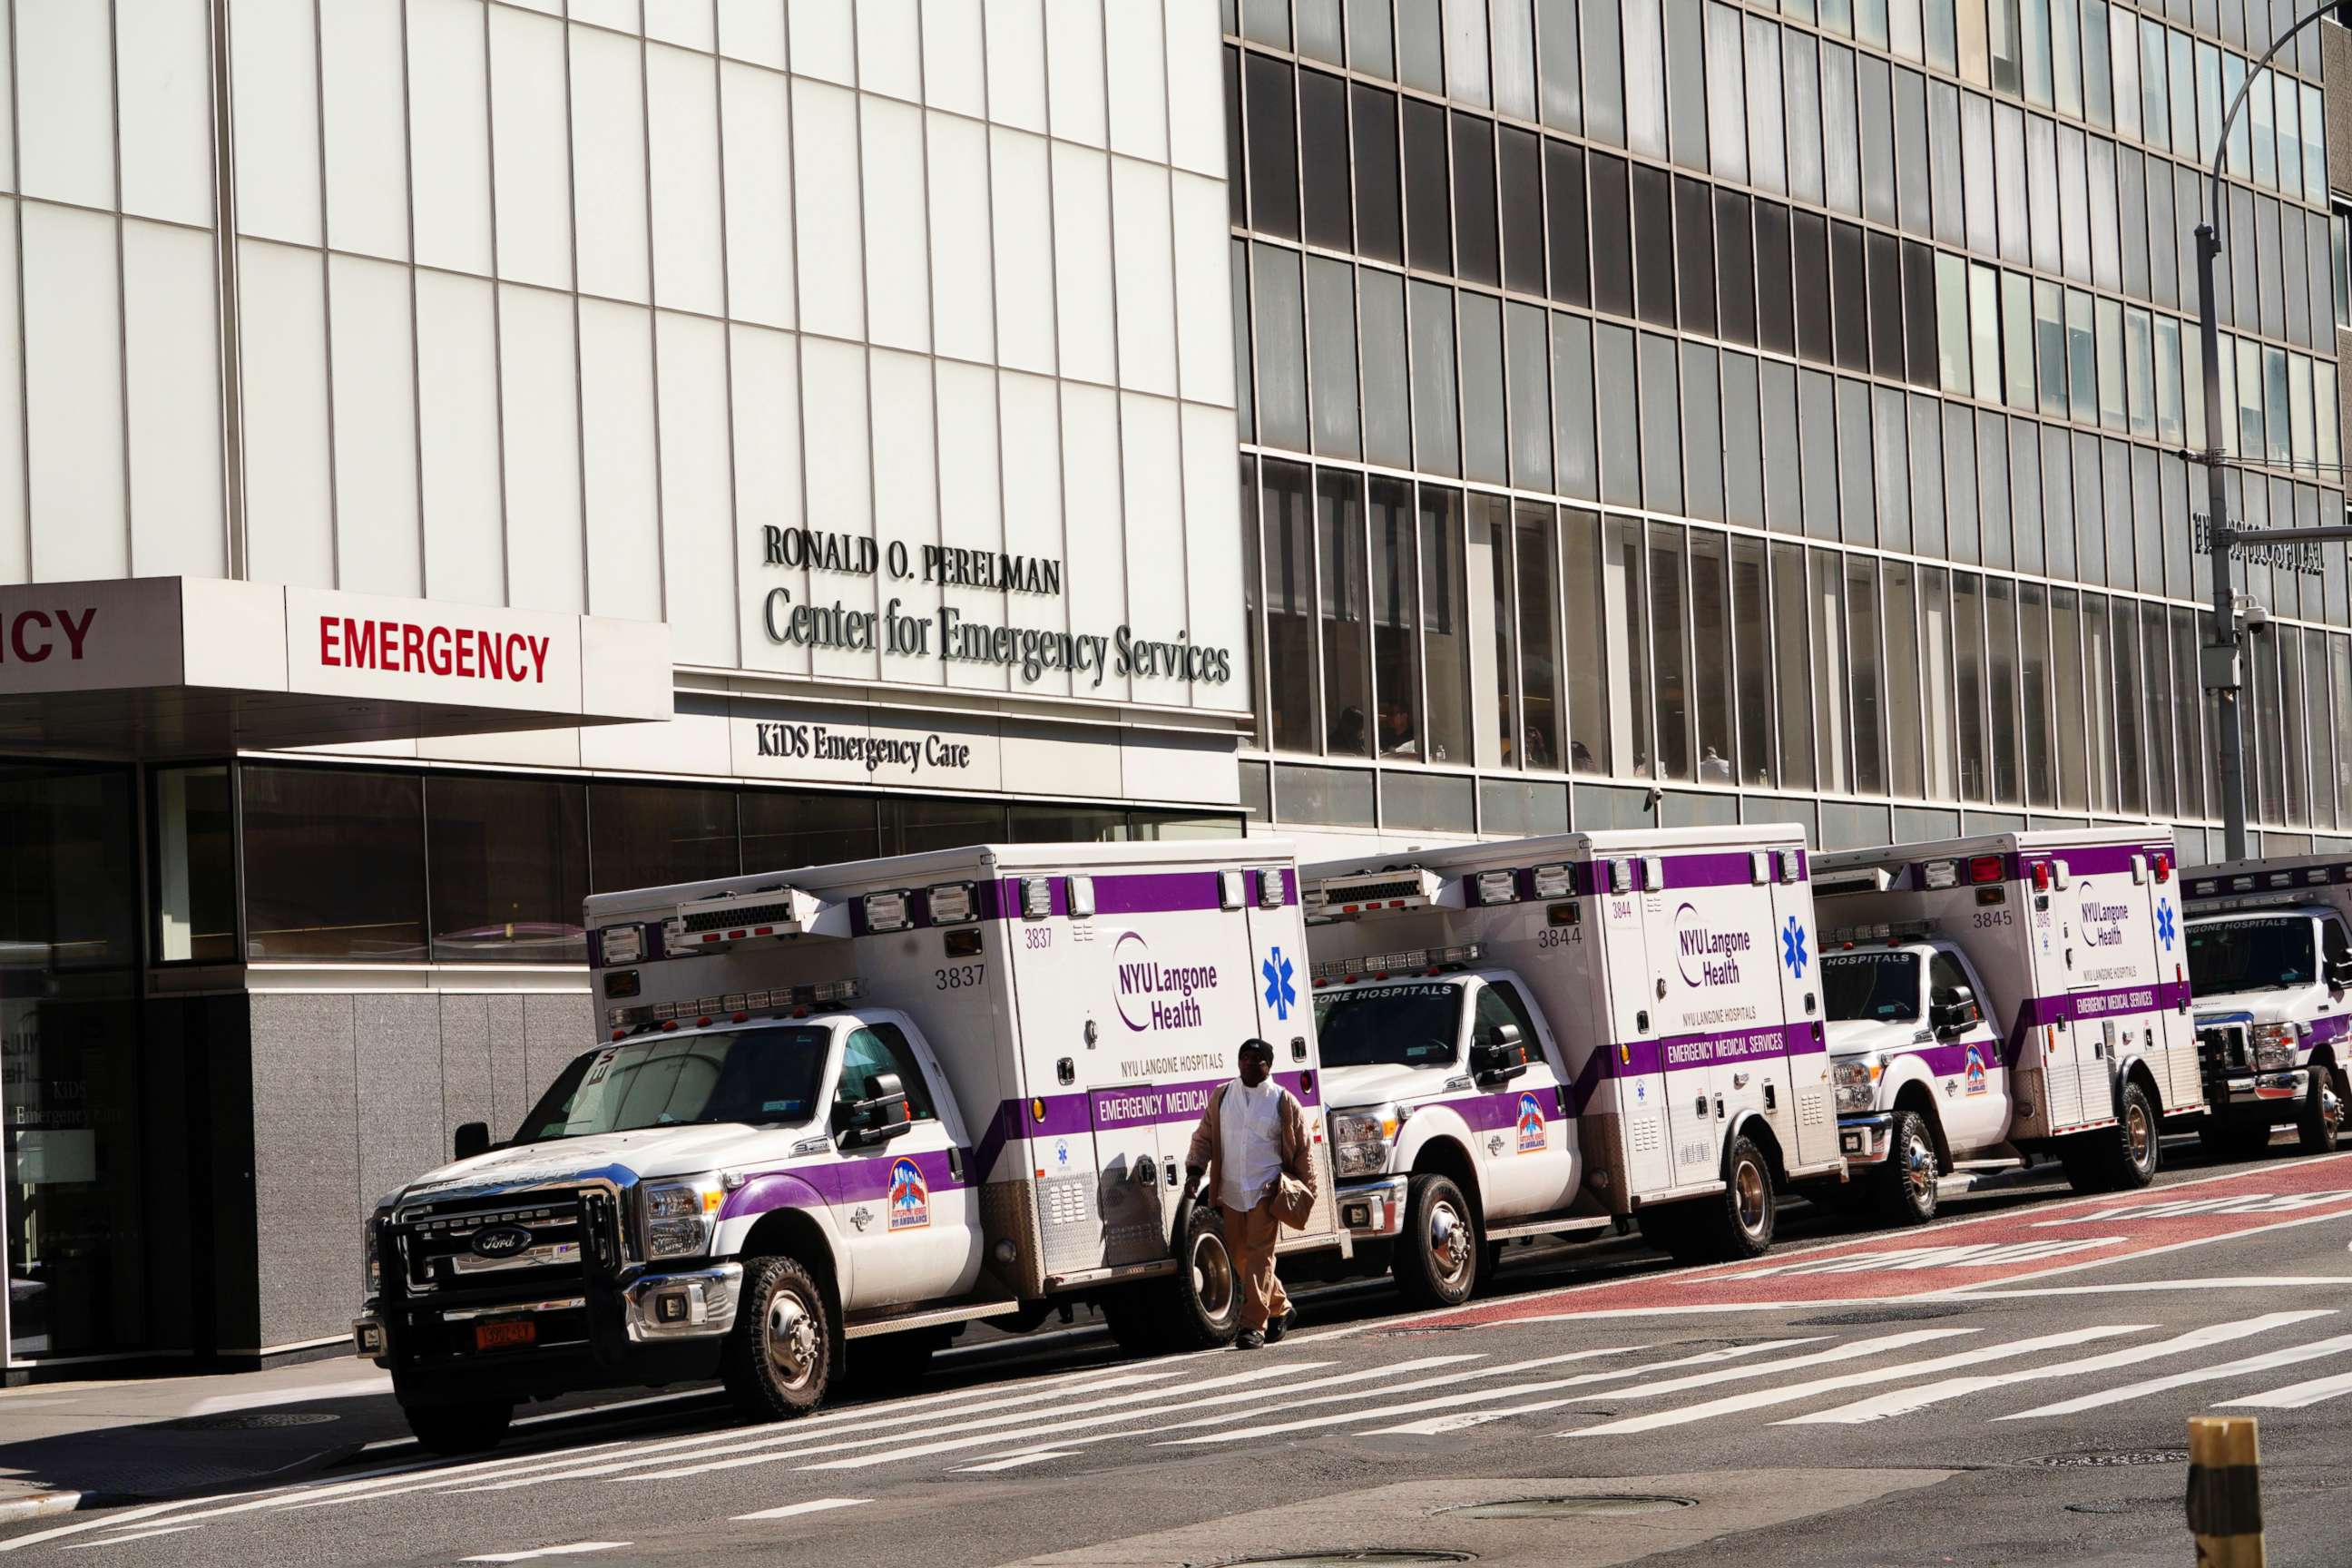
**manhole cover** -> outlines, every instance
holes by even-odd
[[[2022,1462],[2026,1467],[2052,1468],[2124,1468],[2185,1463],[2189,1458],[2187,1451],[2171,1449],[2142,1449],[2137,1450],[2093,1451],[2050,1456]]]
[[[1822,1315],[1797,1321],[1794,1326],[1858,1326],[1930,1320],[1962,1314],[1968,1309],[1955,1305],[1918,1305],[1867,1309]]]
[[[1458,1506],[1439,1511],[1473,1519],[1497,1520],[1545,1518],[1612,1516],[1666,1511],[1696,1505],[1696,1500],[1656,1494],[1601,1494],[1518,1498]]]
[[[1223,1568],[1347,1568],[1350,1565],[1373,1565],[1377,1568],[1435,1568],[1475,1560],[1471,1553],[1437,1550],[1391,1549],[1364,1549],[1244,1558],[1228,1562]]]
[[[186,1417],[163,1424],[172,1429],[185,1431],[233,1431],[271,1429],[326,1424],[340,1419],[336,1415],[321,1413],[263,1412],[251,1414]]]

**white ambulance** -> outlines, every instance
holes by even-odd
[[[1825,934],[1822,970],[1843,1154],[1858,1176],[1847,1195],[1872,1197],[1890,1217],[1914,1224],[1933,1217],[1945,1173],[1997,1168],[2042,1152],[2055,1155],[2082,1191],[2141,1187],[2155,1178],[2163,1117],[2203,1112],[2172,840],[2165,828],[2143,827],[2006,833],[1820,855],[1814,890]]]
[[[1505,1239],[1603,1227],[1630,1215],[1655,1242],[1686,1257],[1750,1257],[1770,1245],[1776,1189],[1798,1179],[1839,1173],[1805,844],[1797,826],[1589,832],[1430,850],[1391,864],[1331,863],[1307,868],[1308,931],[1341,1217],[1360,1243],[1390,1244],[1397,1280],[1413,1300],[1448,1305],[1466,1298]]]
[[[1126,1345],[1201,1348],[1230,1340],[1238,1323],[1234,1275],[1210,1207],[1183,1202],[1188,1139],[1246,1038],[1275,1044],[1277,1077],[1311,1109],[1321,1201],[1305,1231],[1285,1233],[1286,1250],[1346,1248],[1333,1216],[1296,870],[1285,844],[1253,842],[982,847],[594,896],[586,901],[598,1016],[609,1038],[574,1058],[510,1138],[494,1146],[480,1123],[459,1130],[457,1159],[383,1200],[367,1227],[369,1303],[355,1329],[358,1352],[386,1366],[419,1438],[452,1451],[496,1442],[518,1402],[581,1389],[719,1377],[748,1413],[775,1418],[814,1407],[843,1363],[902,1373],[973,1320],[1034,1327],[1062,1301],[1092,1299]]]
[[[2274,1125],[2292,1124],[2305,1152],[2333,1151],[2346,1104],[2352,1101],[2347,1036],[2352,1030],[2352,862],[2336,856],[2227,862],[2196,869],[2186,880],[2189,962],[2206,1088],[2215,1110],[2204,1127],[2209,1147],[2226,1155],[2253,1153],[2268,1144]]]

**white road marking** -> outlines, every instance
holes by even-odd
[[[2268,1371],[2352,1350],[2352,1335],[2344,1335],[2245,1357],[2239,1360],[2151,1379],[1997,1418],[2007,1421],[2061,1415],[2129,1401],[2175,1388]]]
[[[2352,1392],[2352,1373],[2342,1373],[2283,1386],[2261,1394],[2226,1402],[2219,1408],[2241,1408],[2300,1409]]]
[[[1736,1273],[1685,1280],[1692,1287],[1748,1281],[1770,1278],[1998,1268],[2126,1242],[2126,1237],[2101,1237],[2023,1242],[1926,1246],[1772,1264]]]
[[[955,1473],[987,1473],[999,1472],[1062,1458],[1073,1457],[1079,1451],[1074,1448],[1053,1448],[1020,1454],[992,1459],[971,1465],[951,1468]]]
[[[736,1521],[767,1521],[866,1505],[873,1500],[854,1498],[824,1498],[731,1517]]]
[[[1543,1412],[1578,1402],[1581,1397],[1606,1397],[1606,1390],[1590,1394],[1540,1401],[1497,1411],[1464,1411],[1397,1425],[1367,1429],[1364,1436],[1436,1436],[1507,1418]],[[1720,1363],[1769,1351],[1819,1342],[1819,1336],[1724,1348],[1642,1367],[1623,1368],[1542,1386],[1549,1388],[1588,1382],[1609,1381],[1680,1367]],[[1428,1409],[1497,1397],[1506,1397],[1542,1391],[1534,1386],[1421,1402],[1410,1409]],[[1405,1413],[1405,1407],[1395,1407],[1367,1417],[1377,1418]]]
[[[1776,1425],[1857,1424],[1912,1414],[1927,1406],[1994,1388],[2058,1377],[2089,1374],[2198,1350],[2333,1313],[2326,1309],[2270,1314],[2193,1331],[2167,1340],[2070,1362],[2017,1372],[1950,1379],[1913,1389],[1895,1390],[1830,1410],[1786,1419]]]
[[[2057,1286],[2011,1289],[1997,1288],[1969,1288],[1940,1293],[1938,1300],[1969,1301],[2114,1294],[2170,1293],[2182,1290],[2216,1289],[2271,1289],[2325,1288],[2352,1288],[2352,1277],[2325,1276],[2242,1276],[2168,1279],[2080,1286]]]
[[[1912,1363],[1845,1373],[1741,1394],[1676,1409],[1554,1434],[1563,1437],[1620,1435],[1646,1431],[1794,1401],[1822,1393],[1877,1384],[2085,1342],[2146,1331],[2146,1325],[2104,1325],[2004,1344],[1983,1345]],[[1664,1391],[1662,1387],[1612,1391],[1612,1397],[1638,1396]],[[1742,1369],[1752,1373],[1769,1373],[1794,1363],[1778,1363],[1765,1367]],[[1811,1363],[1827,1358],[1817,1356],[1796,1359]],[[1666,1387],[1685,1385],[1685,1379]]]
[[[201,1400],[184,1413],[189,1416],[214,1415],[255,1408],[377,1395],[392,1392],[391,1373],[380,1373],[372,1376],[310,1386],[299,1390],[226,1394]]]
[[[2290,1212],[2352,1198],[2352,1188],[2276,1195],[2263,1194],[2113,1206],[2089,1214],[2035,1221],[2034,1228],[2062,1227],[2069,1225],[2181,1217],[2206,1215],[2252,1215]]]
[[[92,1548],[116,1545],[202,1528],[195,1524],[177,1524],[118,1535],[100,1540],[79,1542],[62,1550],[84,1550]]]
[[[804,1468],[851,1468],[931,1453],[1013,1442],[1023,1449],[1037,1447],[1035,1438],[1055,1431],[1108,1424],[1153,1413],[1137,1409],[1146,1399],[1239,1388],[1223,1398],[1243,1401],[1268,1398],[1264,1384],[1296,1372],[1318,1371],[1333,1363],[1309,1362],[1286,1364],[1276,1363],[1197,1383],[1183,1390],[1157,1390],[1149,1394],[1098,1400],[1057,1407],[1056,1415],[1079,1415],[1078,1419],[1035,1424],[1035,1411],[931,1427],[934,1434],[977,1433],[981,1435],[922,1442],[905,1447],[902,1436],[886,1436],[755,1453],[614,1479],[614,1482],[671,1479],[815,1456],[881,1448],[888,1451],[879,1457],[860,1453],[854,1458],[799,1467]],[[1177,1404],[1158,1408],[1187,1408],[1194,1402],[1181,1398]],[[1024,1423],[1028,1424],[1015,1435],[1002,1429]],[[1320,1386],[1320,1379],[1292,1386]]]
[[[466,1563],[509,1563],[548,1557],[579,1555],[615,1549],[632,1544],[627,1542],[583,1542],[514,1552],[485,1554],[467,1557],[459,1561]]]
[[[2121,1263],[2137,1263],[2151,1258],[2220,1243],[2242,1240],[2286,1229],[2345,1218],[2340,1210],[2323,1214],[2304,1215],[2263,1226],[2233,1229],[2212,1235],[2154,1247],[2141,1247],[2104,1257],[2014,1276],[2002,1283],[2012,1286]],[[1970,1291],[1969,1286],[1957,1286],[1926,1293],[1909,1300],[1937,1300]],[[2305,1164],[2348,1156],[2331,1155],[2305,1158]]]

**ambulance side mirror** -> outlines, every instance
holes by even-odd
[[[2340,988],[2352,985],[2352,959],[2331,960],[2326,966],[2327,982],[2333,987]]]
[[[463,1161],[488,1152],[491,1147],[491,1138],[487,1122],[470,1121],[457,1125],[454,1132],[453,1148],[455,1159]]]
[[[1491,1088],[1507,1083],[1528,1071],[1527,1052],[1517,1025],[1504,1022],[1496,1026],[1490,1040],[1474,1046],[1471,1055],[1473,1072],[1483,1086]]]
[[[841,1141],[844,1147],[857,1147],[887,1142],[910,1130],[908,1097],[898,1075],[881,1073],[870,1079],[868,1098],[850,1103],[845,1109]]]
[[[1956,1033],[1980,1021],[1983,1015],[1971,989],[1961,985],[1949,993],[1949,1000],[1935,1004],[1931,1008],[1931,1026],[1939,1034]]]

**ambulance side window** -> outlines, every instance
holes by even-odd
[[[1932,958],[1929,977],[1931,1005],[1941,1005],[1953,1001],[1957,991],[1963,988],[1973,990],[1968,974],[1955,955],[1938,950]]]
[[[839,1125],[853,1104],[873,1097],[872,1080],[882,1074],[896,1074],[908,1097],[909,1121],[923,1121],[935,1119],[929,1086],[908,1043],[897,1026],[886,1024],[853,1030],[845,1043],[835,1102],[835,1121]]]
[[[1541,1050],[1538,1037],[1531,1016],[1515,987],[1506,983],[1490,983],[1480,988],[1473,1037],[1473,1046],[1496,1044],[1499,1024],[1509,1023],[1517,1026],[1520,1043],[1529,1051],[1531,1058]]]

